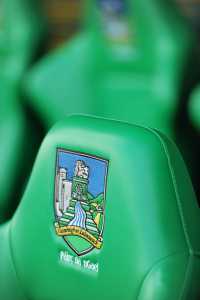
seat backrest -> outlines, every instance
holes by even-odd
[[[182,159],[174,144],[157,131],[111,120],[80,116],[73,116],[57,124],[46,137],[41,147],[29,182],[22,200],[12,220],[0,228],[1,251],[0,260],[0,297],[6,299],[53,300],[70,299],[91,299],[161,300],[165,299],[198,300],[200,293],[198,280],[200,273],[199,255],[200,251],[200,218],[199,211],[189,177]]]
[[[176,113],[184,71],[192,44],[193,36],[173,1],[156,0],[144,1],[146,0],[102,1],[87,1],[84,31],[79,35],[60,49],[49,55],[33,68],[26,83],[26,87],[30,96],[32,103],[36,108],[47,126],[52,125],[64,115],[72,113],[85,113],[122,120],[162,129],[165,133],[172,135],[174,117]]]

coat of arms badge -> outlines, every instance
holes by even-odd
[[[108,165],[108,161],[101,158],[85,154],[69,151],[62,149],[57,149],[56,173],[55,184],[55,200],[54,198],[55,216],[56,219],[55,224],[56,234],[64,239],[70,248],[79,256],[83,255],[95,249],[101,249],[103,242],[103,234],[105,219],[105,198],[106,184]]]

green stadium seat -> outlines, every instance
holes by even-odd
[[[49,132],[40,149],[27,187],[18,209],[11,220],[0,227],[1,252],[0,259],[0,298],[12,300],[34,300],[93,299],[100,300],[113,299],[136,300],[198,300],[200,295],[199,277],[200,273],[200,237],[199,233],[200,223],[200,213],[184,163],[175,145],[158,131],[121,122],[92,117],[72,116],[60,122]]]
[[[191,120],[194,126],[199,130],[200,128],[200,88],[198,85],[195,90],[192,93],[191,98],[188,105],[188,109],[190,117]]]
[[[36,53],[40,38],[44,28],[38,8],[37,1],[17,0],[2,0],[0,6],[1,23],[0,27],[0,116],[0,137],[1,141],[0,148],[0,160],[1,164],[0,179],[0,223],[8,217],[16,191],[16,182],[18,182],[23,163],[25,163],[25,153],[23,153],[27,126],[22,105],[22,92],[21,87],[22,79]]]
[[[34,66],[25,83],[25,87],[31,102],[48,128],[62,117],[72,113],[84,113],[111,118],[158,128],[167,134],[173,137],[174,131],[174,121],[178,106],[184,77],[184,73],[193,44],[193,37],[188,26],[173,1],[157,0],[137,0],[133,1],[111,0],[100,0],[98,1],[87,1],[87,6],[85,10],[84,28],[80,34],[57,50],[47,56]]]

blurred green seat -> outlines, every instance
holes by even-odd
[[[12,300],[54,300],[75,299],[102,300],[113,299],[136,300],[198,300],[200,295],[199,279],[200,273],[200,237],[199,233],[200,223],[200,213],[184,163],[174,144],[158,131],[111,120],[80,116],[67,118],[55,125],[45,139],[38,154],[29,183],[19,206],[11,221],[0,227],[1,252],[0,259],[0,298]]]
[[[28,143],[26,135],[26,123],[22,103],[22,99],[21,82],[28,67],[32,61],[36,53],[37,49],[44,27],[39,14],[39,9],[37,1],[17,0],[2,0],[0,6],[0,19],[1,23],[0,28],[0,141],[0,161],[1,165],[0,176],[0,223],[10,214],[12,204],[11,203],[15,197],[17,187],[16,186],[24,164],[28,164],[24,150],[25,142]]]
[[[25,84],[33,106],[38,112],[43,121],[48,128],[64,115],[81,112],[140,124],[157,128],[173,137],[174,121],[178,106],[183,82],[184,73],[193,43],[193,37],[188,26],[173,1],[157,0],[140,0],[130,1],[112,0],[108,1],[100,0],[98,1],[88,1],[85,10],[84,29],[72,41],[68,42],[59,49],[48,55],[32,69]]]
[[[191,120],[194,126],[199,130],[200,128],[200,86],[197,86],[193,92],[192,92],[190,101],[189,102],[188,109],[190,117]]]

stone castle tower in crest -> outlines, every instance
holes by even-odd
[[[86,165],[84,161],[78,160],[76,163],[76,165],[73,179],[72,184],[72,198],[77,200],[78,201],[87,201],[88,199],[88,193],[89,175],[89,167],[87,166]]]

